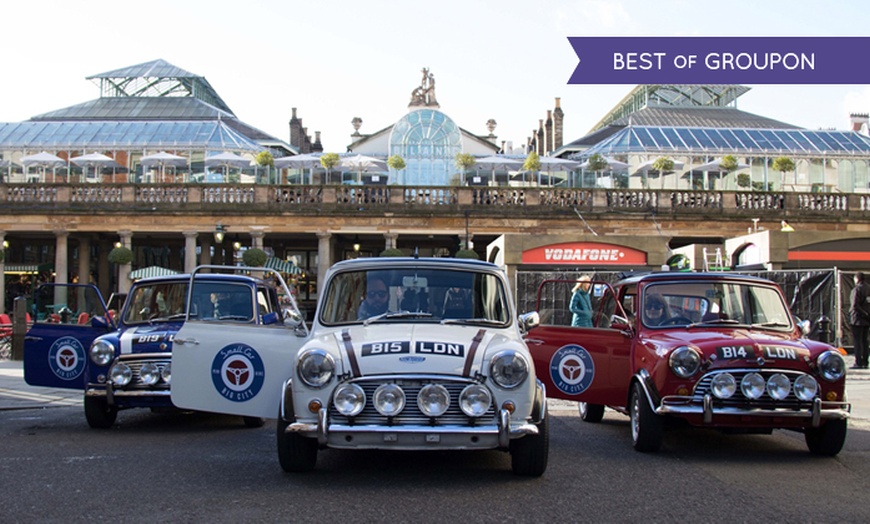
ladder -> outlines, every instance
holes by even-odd
[[[708,250],[705,246],[703,249],[704,265],[704,272],[717,271],[723,271],[724,269],[722,254],[721,248],[717,247],[714,252],[708,252]]]

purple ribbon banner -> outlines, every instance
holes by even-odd
[[[578,56],[579,62],[568,83],[573,84],[870,84],[870,69],[865,62],[870,53],[870,37],[568,37],[569,41]]]

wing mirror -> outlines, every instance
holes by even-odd
[[[540,317],[537,311],[526,313],[519,316],[519,320],[520,326],[521,331],[526,332],[540,325]]]

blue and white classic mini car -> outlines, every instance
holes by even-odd
[[[243,325],[214,326],[191,318],[176,336],[172,363],[178,379],[172,385],[173,402],[187,408],[255,417],[277,417],[277,443],[279,462],[285,471],[305,471],[314,469],[319,448],[415,450],[509,450],[515,474],[539,476],[546,470],[548,454],[548,424],[544,387],[535,377],[533,363],[521,335],[504,272],[490,263],[453,259],[380,258],[350,260],[333,265],[325,277],[311,333],[294,336],[279,326],[275,332],[253,337]]]
[[[107,310],[98,290],[93,286],[65,285],[45,285],[37,291],[35,302],[36,319],[25,341],[25,380],[32,385],[77,389],[84,389],[84,410],[88,424],[95,428],[108,428],[114,424],[119,411],[131,408],[172,409],[170,385],[172,379],[171,354],[173,339],[185,321],[190,275],[175,275],[142,279],[132,285],[120,314]],[[287,306],[280,303],[276,287],[261,279],[243,275],[209,274],[197,274],[197,289],[208,291],[208,300],[194,305],[192,317],[217,325],[244,323],[260,327],[278,322]],[[244,423],[250,427],[262,426],[264,419],[256,417],[244,417]]]

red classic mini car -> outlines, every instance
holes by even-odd
[[[581,417],[588,422],[600,422],[606,406],[629,416],[634,449],[641,451],[659,450],[667,423],[681,420],[694,426],[746,432],[769,433],[778,428],[801,431],[812,454],[837,455],[845,442],[850,405],[845,401],[845,361],[839,352],[829,345],[803,338],[777,285],[761,278],[725,273],[672,273],[662,272],[630,277],[611,285],[593,281],[588,288],[592,327],[572,327],[572,314],[569,308],[576,281],[547,280],[538,288],[537,311],[524,316],[527,343],[531,351],[538,376],[545,384],[549,397],[578,401]]]

